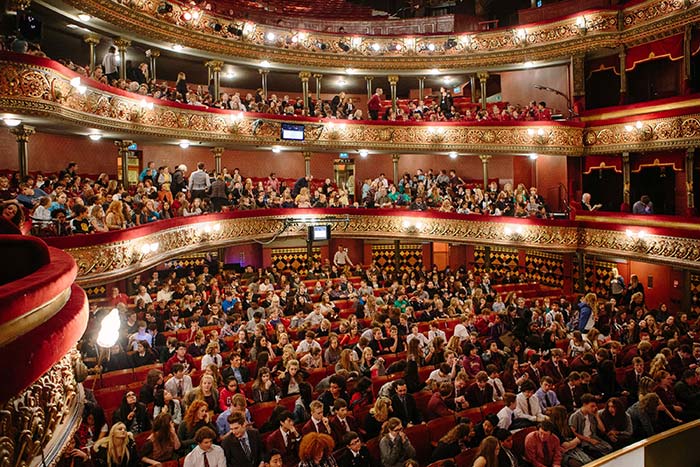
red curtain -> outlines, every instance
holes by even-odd
[[[644,44],[628,49],[626,57],[626,71],[632,71],[638,63],[664,58],[668,58],[673,61],[682,59],[683,55],[683,46],[684,34],[680,34],[657,41]]]
[[[586,156],[584,160],[584,174],[590,174],[592,170],[597,170],[601,169],[608,170],[615,170],[615,172],[622,173],[622,160],[620,156],[615,156],[611,155],[607,156],[603,155],[595,155],[593,156]]]

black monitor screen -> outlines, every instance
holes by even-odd
[[[291,140],[304,141],[304,125],[283,123],[281,127],[281,138],[284,140]]]

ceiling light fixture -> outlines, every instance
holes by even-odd
[[[186,149],[189,148],[190,144],[190,142],[186,140],[184,140],[180,142],[179,145],[182,149]]]
[[[448,154],[451,159],[456,159],[458,157],[458,153],[456,151],[452,151]]]
[[[11,127],[15,127],[21,124],[21,120],[16,118],[10,118],[4,118],[3,121],[6,126]]]
[[[90,15],[83,13],[81,13],[77,15],[79,19],[84,22],[90,21],[91,17]]]
[[[260,66],[264,68],[269,68],[270,66],[270,62],[266,60],[264,60],[260,62]]]
[[[369,153],[368,150],[362,149],[360,151],[359,149],[359,154],[362,158],[366,158],[367,157]]]
[[[182,45],[176,44],[172,46],[172,49],[177,52],[178,52],[182,51],[184,47]]]
[[[275,146],[271,149],[273,153],[277,154],[281,152],[282,151],[280,147],[279,146]]]
[[[101,139],[102,137],[103,136],[99,133],[92,133],[87,136],[93,141],[97,141]]]

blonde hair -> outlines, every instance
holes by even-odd
[[[108,467],[115,465],[121,465],[123,461],[125,455],[128,462],[129,459],[129,452],[128,448],[129,442],[134,441],[131,433],[127,431],[127,437],[121,445],[113,442],[114,435],[118,427],[123,427],[126,431],[126,425],[121,422],[116,422],[110,430],[108,436],[99,440],[93,445],[93,449],[96,451],[103,446],[106,447],[107,453],[107,463]]]

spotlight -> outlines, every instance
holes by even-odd
[[[534,153],[531,153],[527,156],[529,156],[530,160],[537,160],[538,158],[538,154]]]
[[[173,5],[167,2],[161,2],[157,8],[157,12],[160,14],[167,14],[173,12]]]
[[[431,52],[435,51],[435,47],[436,48],[434,44],[432,43],[431,43],[427,45],[427,49]]]
[[[380,44],[376,43],[373,43],[371,47],[373,51],[378,52],[381,48]]]
[[[260,62],[260,66],[264,68],[269,68],[270,66],[270,62],[266,60],[264,60]]]
[[[272,42],[276,39],[276,35],[272,32],[268,32],[265,36],[267,41]]]
[[[177,45],[173,45],[172,49],[177,52],[179,52],[183,50],[183,46],[176,44]]]

